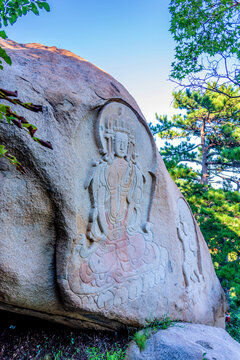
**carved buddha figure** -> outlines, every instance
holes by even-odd
[[[89,190],[92,205],[86,237],[83,233],[81,243],[75,247],[72,266],[69,277],[71,287],[71,278],[76,290],[76,277],[79,276],[79,284],[84,283],[84,291],[81,290],[81,284],[78,291],[74,291],[81,297],[83,293],[87,295],[109,290],[114,292],[113,287],[125,282],[129,279],[137,277],[140,269],[144,272],[151,265],[158,261],[159,251],[152,239],[152,232],[148,231],[148,223],[141,224],[141,207],[144,184],[144,176],[136,160],[135,147],[135,129],[131,121],[123,118],[121,111],[105,119],[104,125],[105,129],[103,139],[104,145],[101,151],[102,156],[99,162],[94,164],[92,173],[86,186]],[[76,265],[78,257],[82,259],[78,269]],[[87,237],[91,243],[87,247]],[[77,269],[77,275],[74,269]]]
[[[113,227],[114,228],[119,227],[122,222],[123,222],[127,212],[127,196],[132,182],[133,174],[133,167],[131,163],[127,162],[125,158],[127,154],[128,144],[128,135],[125,133],[117,132],[115,136],[115,157],[112,163],[106,169],[106,174],[105,172],[107,186],[109,194],[108,205],[106,206],[108,210],[106,214],[107,220]]]
[[[135,160],[136,156],[134,152],[135,141],[133,128],[124,122],[120,114],[118,119],[106,119],[106,130],[105,135],[107,152],[101,161],[97,164],[89,185],[93,200],[93,206],[88,229],[88,236],[90,240],[97,241],[108,238],[109,240],[114,237],[115,240],[119,239],[120,234],[115,230],[126,231],[130,234],[141,230],[140,227],[140,204],[142,200],[144,177],[138,165]]]

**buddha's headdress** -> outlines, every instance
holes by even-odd
[[[114,142],[115,134],[118,132],[124,133],[128,135],[129,141],[129,143],[135,144],[135,127],[131,118],[124,115],[121,107],[119,107],[117,112],[108,117],[105,118],[105,138],[107,139],[112,138]]]

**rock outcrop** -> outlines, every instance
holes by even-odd
[[[8,40],[1,43],[11,57],[14,65],[1,72],[1,87],[13,91],[17,90],[22,101],[43,105],[44,112],[34,114],[25,109],[18,109],[30,122],[37,125],[39,137],[52,142],[53,152],[32,141],[22,130],[4,123],[0,123],[0,143],[7,144],[8,148],[25,166],[27,174],[23,175],[5,161],[1,160],[0,171],[0,308],[29,314],[77,327],[105,329],[115,329],[125,326],[139,326],[148,320],[168,314],[173,319],[224,327],[225,299],[223,291],[215,274],[208,248],[188,205],[169,175],[159,154],[146,122],[136,103],[123,86],[106,73],[83,59],[67,51],[36,44],[20,45]]]
[[[127,360],[204,360],[239,360],[240,356],[240,344],[231,338],[231,337],[225,330],[209,326],[197,324],[178,323],[171,327],[165,330],[160,330],[149,338],[146,342],[145,349],[141,352],[136,343],[131,342],[125,358]]]

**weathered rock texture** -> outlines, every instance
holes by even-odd
[[[23,163],[27,170],[26,175],[22,175],[2,159],[0,173],[0,308],[23,312],[76,326],[115,329],[124,325],[138,326],[148,320],[168,314],[174,319],[224,326],[225,300],[222,289],[215,274],[207,246],[187,204],[179,190],[171,179],[157,150],[145,120],[135,101],[123,87],[108,74],[81,58],[67,51],[35,44],[21,45],[9,41],[2,43],[13,60],[13,66],[1,72],[1,87],[18,92],[22,100],[45,106],[42,114],[34,114],[26,110],[18,110],[31,122],[37,125],[39,137],[52,142],[54,150],[49,150],[32,141],[24,132],[13,126],[0,124],[0,139]]]
[[[207,360],[240,360],[240,344],[231,338],[231,337],[225,330],[209,326],[197,324],[177,323],[176,325],[165,330],[161,330],[150,337],[146,342],[145,349],[141,352],[136,344],[132,341],[125,357],[126,360],[202,360],[203,358]]]

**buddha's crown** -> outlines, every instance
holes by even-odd
[[[135,143],[135,128],[131,118],[127,117],[122,114],[122,109],[123,108],[119,107],[118,112],[108,117],[106,117],[105,122],[105,137],[107,138],[111,137],[114,138],[117,131],[118,132],[119,132],[127,134],[129,138],[129,142]]]

